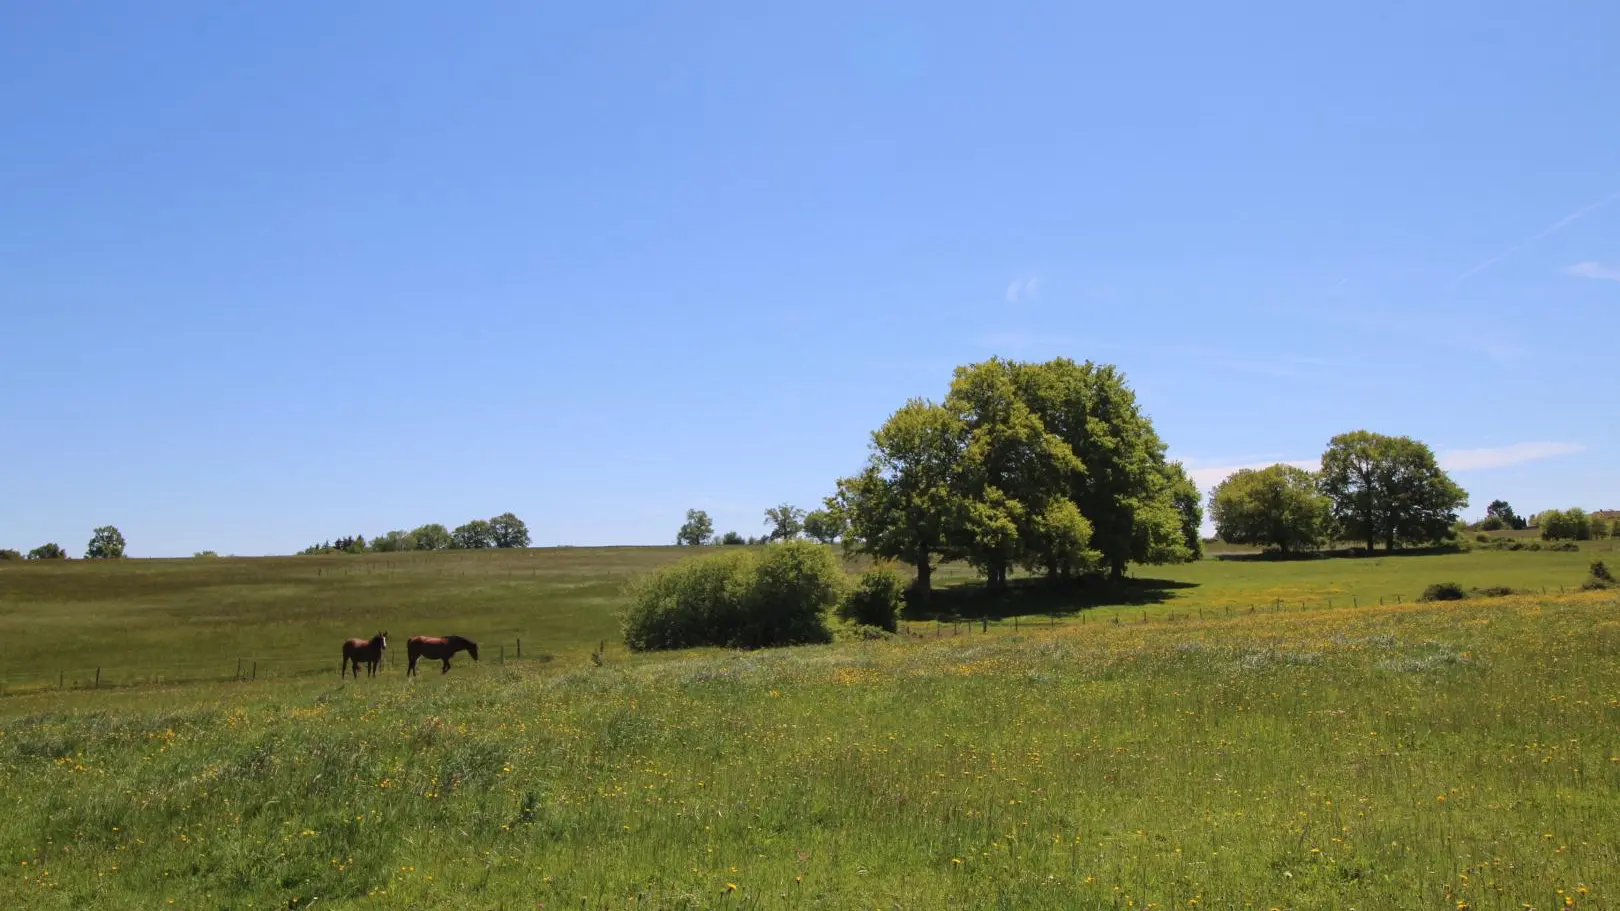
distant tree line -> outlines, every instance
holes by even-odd
[[[1235,472],[1210,492],[1210,511],[1219,538],[1228,542],[1274,548],[1284,553],[1320,548],[1337,539],[1364,542],[1369,553],[1380,542],[1387,550],[1454,539],[1459,510],[1467,505],[1469,495],[1440,468],[1429,446],[1406,436],[1389,436],[1360,430],[1332,437],[1322,457],[1319,473],[1284,464]]]
[[[300,551],[300,555],[343,553],[380,553],[414,551],[469,550],[496,548],[521,548],[530,546],[531,537],[525,523],[510,511],[489,519],[474,519],[452,530],[439,523],[430,523],[410,531],[395,530],[376,535],[368,542],[364,535],[343,536],[317,544]]]
[[[85,559],[117,559],[125,556],[126,548],[126,541],[119,529],[110,525],[95,528],[86,549]],[[57,542],[48,542],[29,551],[25,557],[17,550],[8,548],[0,549],[0,561],[25,559],[38,560],[69,559],[67,552]]]
[[[1578,507],[1565,510],[1547,510],[1537,516],[1535,523],[1542,539],[1576,541],[1608,538],[1614,530],[1610,522],[1601,516],[1590,514]]]
[[[838,541],[844,530],[837,517],[826,509],[816,509],[808,512],[787,502],[765,510],[765,524],[771,528],[765,535],[746,537],[735,531],[729,531],[717,537],[714,533],[713,521],[706,511],[698,509],[687,509],[685,521],[676,534],[676,544],[684,546],[735,545],[756,545],[797,539],[803,536],[819,543],[830,544]]]

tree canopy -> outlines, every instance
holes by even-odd
[[[1502,527],[1517,530],[1525,529],[1529,523],[1525,518],[1515,513],[1510,504],[1504,500],[1498,499],[1492,501],[1487,508],[1486,514],[1488,519],[1496,519]]]
[[[115,526],[107,525],[94,529],[92,538],[87,545],[86,559],[116,559],[125,556],[126,543],[122,534]]]
[[[804,528],[803,521],[806,514],[804,510],[786,503],[765,510],[765,524],[771,527],[767,538],[771,541],[787,541],[798,537]]]
[[[530,535],[524,522],[511,512],[506,512],[489,520],[493,544],[496,548],[527,548],[530,543]]]
[[[803,532],[813,540],[825,544],[830,544],[836,541],[844,531],[834,511],[819,507],[806,513],[803,520]]]
[[[1020,566],[1058,576],[1104,569],[1118,578],[1129,563],[1179,562],[1199,553],[1198,527],[1203,519],[1199,493],[1181,466],[1165,459],[1165,447],[1115,367],[1061,359],[1034,364],[994,358],[957,368],[943,402],[911,399],[872,434],[866,467],[839,481],[826,506],[844,527],[847,548],[909,563],[918,570],[914,593],[926,599],[935,562],[960,560],[976,567],[993,587],[1004,585],[1009,569]]]
[[[1430,447],[1407,436],[1388,436],[1360,430],[1333,436],[1322,459],[1320,490],[1332,500],[1334,518],[1351,538],[1366,542],[1369,552],[1379,540],[1391,551],[1402,545],[1445,540],[1457,519],[1457,512],[1468,504],[1468,496],[1440,467]]]
[[[1318,547],[1329,541],[1332,522],[1332,501],[1318,490],[1318,479],[1313,473],[1292,465],[1276,464],[1263,469],[1243,469],[1228,477],[1215,488],[1211,497],[1211,511],[1218,537],[1228,542],[1278,548],[1284,554]]]
[[[676,541],[677,545],[698,546],[709,544],[713,536],[713,523],[706,511],[695,509],[688,509],[685,516],[686,520],[677,532]]]

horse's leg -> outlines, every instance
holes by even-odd
[[[447,655],[443,660],[443,665],[441,673],[447,673],[450,668],[450,659]]]

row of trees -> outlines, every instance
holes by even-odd
[[[95,528],[86,549],[85,559],[115,559],[124,557],[126,550],[126,542],[124,537],[116,526],[108,525]],[[27,552],[26,560],[68,559],[68,553],[57,542],[48,542]],[[0,560],[13,560],[24,559],[23,555],[16,549],[0,549]]]
[[[765,536],[746,537],[735,531],[729,531],[720,537],[715,537],[713,521],[706,511],[698,509],[687,509],[685,521],[676,534],[676,544],[686,546],[759,544],[799,539],[802,535],[820,543],[829,544],[838,540],[842,533],[842,528],[835,516],[827,510],[820,509],[809,511],[784,503],[765,510],[765,524],[771,528]]]
[[[336,553],[378,553],[412,551],[463,550],[528,547],[531,539],[525,523],[510,511],[489,519],[475,519],[451,530],[438,523],[427,524],[410,531],[396,530],[377,535],[368,542],[364,536],[342,537],[312,546],[300,552],[304,555]]]
[[[1129,563],[1167,563],[1191,560],[1200,555],[1201,496],[1180,463],[1165,459],[1165,446],[1116,367],[1061,358],[1037,364],[996,358],[957,368],[943,402],[912,398],[872,434],[867,464],[859,473],[840,479],[824,507],[848,550],[906,562],[916,569],[915,596],[927,599],[934,565],[959,559],[979,569],[993,589],[1004,586],[1010,570],[1019,566],[1055,577],[1102,571],[1119,578]]]
[[[1284,464],[1236,472],[1211,491],[1210,511],[1219,537],[1228,542],[1273,547],[1285,553],[1315,548],[1339,539],[1363,541],[1370,552],[1379,541],[1389,550],[1452,538],[1458,511],[1467,505],[1468,494],[1441,469],[1430,447],[1407,436],[1388,436],[1361,430],[1332,437],[1322,457],[1320,473]]]
[[[1590,514],[1579,507],[1566,510],[1548,510],[1538,515],[1535,524],[1539,529],[1541,538],[1547,540],[1590,540],[1608,538],[1615,530],[1603,516]],[[1613,524],[1620,527],[1620,520]]]

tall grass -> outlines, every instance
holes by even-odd
[[[13,698],[0,735],[0,779],[6,782],[0,844],[11,900],[25,908],[156,907],[445,907],[1501,908],[1612,907],[1620,896],[1620,748],[1613,721],[1620,710],[1620,609],[1609,592],[1124,624],[1102,623],[943,639],[876,641],[737,654],[713,651],[528,665],[458,667],[449,676]]]

